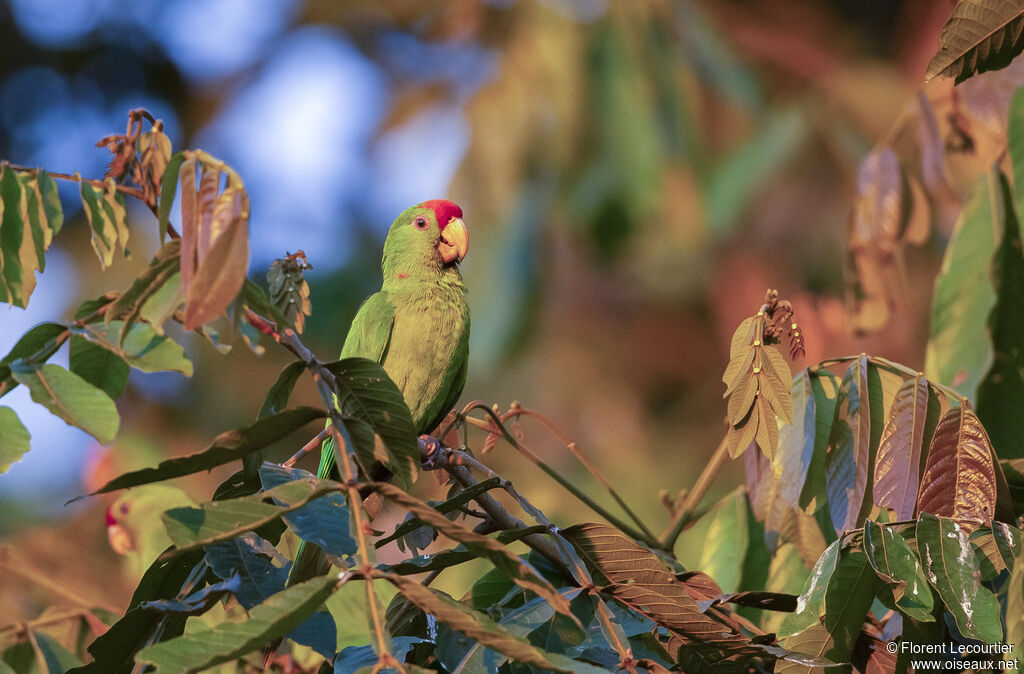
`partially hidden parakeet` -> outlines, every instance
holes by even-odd
[[[382,263],[383,281],[381,289],[363,303],[353,320],[341,352],[341,358],[362,357],[379,362],[401,392],[408,407],[417,433],[424,434],[434,429],[454,406],[462,392],[466,380],[470,318],[463,280],[458,266],[467,253],[468,237],[461,208],[451,201],[436,199],[420,203],[402,212],[391,225],[385,241]],[[303,543],[300,547],[289,580],[290,584],[326,573],[330,563],[315,545]],[[333,477],[335,466],[333,442],[324,442],[318,474],[320,478]]]

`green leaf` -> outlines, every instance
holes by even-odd
[[[1003,637],[999,604],[991,591],[980,584],[980,570],[967,535],[960,525],[948,518],[935,516],[926,512],[921,514],[917,524],[917,547],[930,583],[937,590],[947,609],[953,616],[961,633],[965,636],[988,643],[998,643]]]
[[[364,583],[372,582],[378,605],[387,606],[396,595],[395,586],[379,578],[371,581],[351,580],[346,583],[326,601],[326,606],[337,626],[337,651],[347,647],[370,643],[373,639],[373,629],[368,620],[368,593]]]
[[[840,539],[832,543],[817,560],[808,578],[798,599],[796,612],[786,618],[777,631],[780,638],[795,635],[818,623],[823,613],[826,591],[830,580],[836,569],[840,551]]]
[[[868,365],[866,357],[861,356],[852,363],[843,377],[838,398],[836,417],[828,442],[828,451],[825,461],[828,501],[833,525],[837,533],[856,528],[858,523],[867,488],[871,454],[871,421],[868,382]]]
[[[179,175],[179,169],[185,157],[183,152],[177,152],[172,155],[165,169],[161,182],[161,188],[158,209],[158,219],[160,240],[162,244],[166,240],[170,213],[175,197]]]
[[[793,413],[792,422],[780,428],[779,448],[772,460],[772,468],[780,483],[778,487],[778,497],[792,509],[800,506],[800,497],[814,454],[817,416],[816,401],[809,371],[804,368],[793,379],[791,394]]]
[[[1024,547],[1024,533],[1017,527],[1001,522],[993,521],[991,527],[998,551],[1006,568],[1010,569],[1014,569],[1014,561]]]
[[[249,427],[228,431],[219,435],[207,449],[198,453],[161,462],[158,466],[127,473],[112,480],[91,495],[162,481],[202,471],[240,459],[250,453],[260,450],[310,422],[327,416],[322,410],[310,407],[296,407],[261,420]]]
[[[1006,592],[1006,642],[1014,646],[1014,652],[1018,654],[1024,652],[1024,614],[1024,547],[1018,549],[1013,562],[1013,566]]]
[[[0,291],[4,291],[0,297],[11,304],[24,308],[35,285],[34,269],[36,262],[34,252],[30,257],[24,243],[32,244],[30,225],[28,221],[27,201],[23,185],[14,171],[4,167],[0,172]]]
[[[988,319],[988,329],[991,336],[993,352],[992,366],[978,386],[976,410],[988,433],[997,455],[1003,458],[1024,457],[1024,447],[1020,441],[1024,434],[1024,416],[1018,412],[1024,408],[1024,342],[1021,337],[1024,333],[1024,259],[1022,252],[1021,231],[1011,201],[1010,189],[1005,176],[1000,174],[1000,196],[1003,202],[1002,239],[994,259],[992,276],[997,300]],[[1024,182],[1024,174],[1019,174],[1018,182]],[[1024,98],[1017,102],[1024,106]]]
[[[864,539],[864,549],[871,565],[881,580],[889,584],[895,604],[904,614],[917,620],[926,622],[934,619],[931,613],[933,606],[933,598],[925,575],[917,556],[901,536],[889,528],[869,520],[865,522]]]
[[[119,356],[131,366],[145,372],[176,371],[188,376],[193,375],[193,364],[186,358],[183,348],[170,337],[158,335],[152,325],[144,323],[134,323],[126,332],[121,342],[118,338],[124,330],[124,323],[120,321],[113,321],[107,325],[101,322],[72,327],[74,333]]]
[[[129,288],[109,306],[104,316],[107,323],[122,318],[129,324],[134,323],[140,315],[144,307],[159,294],[175,275],[179,275],[181,240],[175,239],[164,245],[156,254],[146,269],[134,280]],[[156,304],[149,307],[150,317],[156,312]],[[161,305],[171,303],[166,297],[162,297]],[[153,326],[161,332],[160,325]],[[180,289],[180,275],[178,283]],[[164,306],[162,312],[168,308]]]
[[[297,382],[306,369],[305,364],[301,361],[295,361],[286,366],[281,372],[267,394],[258,416],[261,419],[279,412],[287,407],[288,400]]]
[[[11,362],[21,359],[37,363],[43,363],[57,351],[67,338],[68,330],[63,324],[55,323],[43,323],[33,327],[21,337],[9,353],[0,360],[0,398],[18,384],[13,377],[9,366]]]
[[[973,401],[978,386],[993,363],[993,347],[985,324],[997,300],[991,277],[992,260],[997,248],[997,236],[1002,232],[1005,215],[997,173],[990,172],[972,188],[945,252],[932,303],[929,340],[926,349],[926,371],[928,379],[952,386]]]
[[[842,551],[835,572],[829,580],[824,601],[823,624],[832,637],[833,646],[822,655],[833,661],[838,662],[849,661],[855,644],[860,634],[866,615],[872,604],[879,581],[864,552],[857,550]]]
[[[262,316],[275,322],[276,326],[280,330],[289,326],[289,322],[282,312],[270,301],[265,291],[260,285],[246,278],[241,293],[242,301],[254,311]]]
[[[136,662],[154,665],[156,672],[197,672],[224,662],[228,662],[262,647],[271,641],[285,635],[311,615],[335,591],[338,581],[333,577],[321,577],[285,589],[249,611],[248,619],[242,622],[223,623],[208,630],[199,631],[144,648],[137,655]]]
[[[70,342],[69,369],[94,386],[101,389],[112,399],[116,399],[125,389],[129,375],[130,367],[119,355],[78,335],[72,335]]]
[[[1012,98],[1008,113],[1007,136],[1008,152],[1014,178],[1012,200],[1015,206],[1016,220],[1020,229],[1019,238],[1024,238],[1024,89],[1018,88]]]
[[[113,263],[113,257],[117,247],[118,237],[118,229],[102,205],[104,198],[105,190],[96,188],[78,176],[80,184],[80,193],[85,214],[90,227],[92,246],[104,269]]]
[[[94,437],[102,444],[108,444],[113,441],[119,427],[120,419],[114,402],[104,391],[90,384],[79,376],[55,364],[37,365],[21,360],[9,364],[14,378],[29,388],[32,399],[46,408],[69,424],[80,428]]]
[[[408,488],[416,481],[420,460],[416,433],[410,414],[401,393],[380,365],[365,358],[347,358],[325,365],[335,376],[338,396],[337,406],[344,418],[346,427],[354,444],[354,450],[364,466],[370,466],[379,461],[389,468],[397,479],[399,485]],[[383,445],[378,446],[377,437]]]
[[[287,483],[258,495],[236,499],[214,501],[195,507],[174,508],[163,513],[162,517],[167,533],[177,548],[176,554],[181,552],[234,538],[246,532],[254,530],[327,494],[345,490],[344,485],[330,481],[310,478]],[[262,502],[264,498],[272,498],[283,505]],[[354,547],[347,545],[345,554],[353,553]]]
[[[30,435],[12,408],[0,405],[0,474],[4,473],[30,449]]]
[[[976,74],[1005,67],[1024,49],[1024,8],[1013,0],[960,0],[956,5],[952,15],[942,29],[939,50],[928,64],[925,81],[941,75],[955,78],[957,84]]]
[[[748,545],[747,508],[746,494],[740,487],[729,497],[721,502],[715,509],[697,568],[711,576],[725,593],[735,592],[739,590],[742,571]]]

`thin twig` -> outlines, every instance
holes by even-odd
[[[608,511],[552,468],[523,443],[515,438],[507,429],[496,412],[481,403],[475,403],[470,406],[470,410],[479,409],[491,417],[492,423],[466,416],[466,422],[476,426],[491,433],[501,434],[507,442],[523,455],[556,481],[561,486],[607,521],[631,537],[648,545],[656,546],[660,545],[657,539],[642,532]]]
[[[282,464],[284,467],[289,468],[293,467],[297,461],[310,452],[317,448],[330,434],[330,428],[325,428],[307,443],[290,458]]]
[[[646,535],[654,540],[655,536],[637,514],[631,509],[597,467],[586,458],[575,442],[570,440],[548,419],[538,412],[514,404],[511,410],[500,417],[503,421],[513,417],[524,416],[534,418],[546,427],[573,455],[604,488],[621,508]]]

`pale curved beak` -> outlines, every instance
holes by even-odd
[[[445,265],[455,262],[459,262],[465,258],[468,250],[468,233],[462,218],[452,218],[441,230],[437,248]]]

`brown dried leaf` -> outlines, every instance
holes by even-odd
[[[960,408],[952,409],[943,416],[937,426],[929,448],[927,460],[917,501],[917,514],[925,512],[963,522],[988,523],[994,516],[997,497],[997,487],[990,440],[982,424],[965,399]]]
[[[196,160],[189,158],[182,163],[180,169],[181,211],[181,257],[182,291],[187,295],[190,289],[197,262],[196,256],[198,224],[197,208],[198,194],[196,186]]]
[[[231,219],[223,218],[220,235],[214,240],[200,232],[200,245],[206,238],[208,247],[205,251],[201,249],[186,296],[184,327],[188,330],[193,330],[223,313],[239,293],[244,282],[249,260],[248,233],[248,200],[243,190],[231,195],[231,210],[227,212]],[[183,280],[185,261],[183,257]]]
[[[922,448],[930,395],[928,381],[922,374],[906,381],[897,392],[882,434],[875,465],[873,494],[877,505],[895,510],[897,520],[912,519],[918,490]]]

